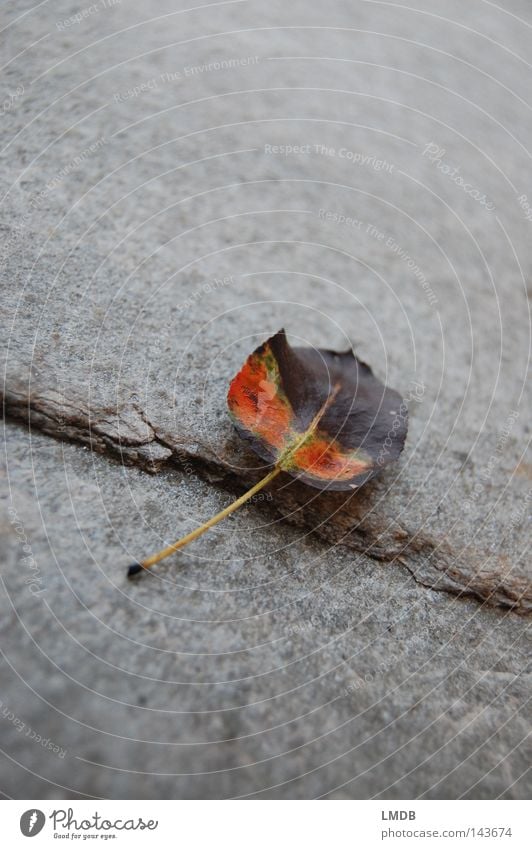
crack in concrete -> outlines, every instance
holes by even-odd
[[[508,569],[501,577],[500,570],[485,568],[486,558],[474,550],[466,553],[473,568],[465,570],[458,565],[464,561],[466,552],[456,551],[444,540],[438,540],[420,530],[409,530],[387,516],[376,516],[358,502],[349,501],[349,511],[342,510],[341,493],[328,493],[308,499],[308,489],[293,481],[290,488],[278,487],[272,506],[289,523],[309,530],[327,543],[344,546],[380,562],[402,565],[417,583],[433,590],[473,597],[484,604],[505,607],[522,614],[532,612],[532,589],[529,581]],[[92,449],[155,475],[166,469],[192,471],[202,479],[238,493],[256,479],[224,462],[222,458],[211,459],[191,451],[186,444],[168,439],[136,402],[126,402],[114,410],[91,411],[71,399],[58,401],[49,395],[33,399],[13,393],[1,397],[5,418],[23,422],[54,438],[87,445]]]

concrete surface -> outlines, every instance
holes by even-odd
[[[527,2],[423,4],[421,10],[385,2],[261,4],[251,0],[202,6],[103,1],[82,7],[69,1],[33,10],[29,3],[6,3],[0,169],[4,433],[2,650],[5,668],[0,707],[4,795],[19,797],[446,797],[526,797],[529,620],[532,592],[527,553],[530,516],[530,296],[532,213],[530,182],[530,10]],[[233,434],[224,408],[227,383],[253,345],[284,325],[294,341],[340,348],[349,345],[409,402],[412,423],[402,460],[357,495],[323,495],[283,482],[146,580],[127,583],[123,566],[205,520],[261,473],[260,465]]]

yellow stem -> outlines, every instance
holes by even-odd
[[[128,575],[131,576],[138,573],[143,569],[149,569],[154,565],[199,537],[208,530],[236,510],[263,488],[280,473],[281,468],[276,467],[249,490],[209,520],[179,540],[139,563],[132,564],[129,568]]]

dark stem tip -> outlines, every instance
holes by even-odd
[[[134,562],[128,567],[127,576],[131,577],[139,573],[143,570],[143,566],[138,562]]]

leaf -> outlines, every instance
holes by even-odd
[[[400,454],[404,446],[407,429],[406,406],[397,392],[385,386],[374,376],[370,367],[358,359],[350,349],[341,353],[316,348],[292,348],[282,329],[256,349],[230,384],[227,400],[230,414],[239,435],[249,441],[252,449],[264,460],[313,487],[331,490],[345,490],[359,487]]]

